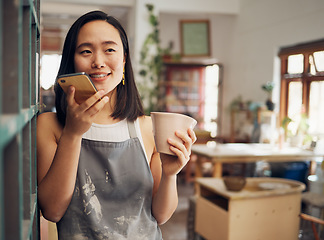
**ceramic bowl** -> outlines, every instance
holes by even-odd
[[[225,185],[227,190],[232,191],[241,191],[244,187],[246,185],[246,181],[245,177],[237,176],[225,176],[227,177],[223,177],[223,181]]]

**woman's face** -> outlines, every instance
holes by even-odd
[[[88,74],[98,90],[104,90],[106,94],[112,91],[120,82],[122,78],[125,60],[122,42],[118,30],[108,23],[102,20],[96,20],[83,25],[81,28],[78,35],[74,58],[74,66],[76,72],[85,72]]]

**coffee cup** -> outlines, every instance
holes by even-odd
[[[153,127],[153,133],[156,147],[158,152],[172,155],[176,155],[169,149],[170,146],[167,141],[168,138],[170,138],[181,143],[183,141],[175,135],[175,131],[181,131],[187,133],[188,128],[193,129],[198,122],[194,119],[184,114],[165,112],[151,112],[151,115]]]

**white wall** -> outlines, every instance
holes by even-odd
[[[261,89],[261,85],[267,81],[275,80],[276,84],[276,88],[274,94],[274,99],[279,106],[279,87],[280,75],[278,66],[279,62],[277,54],[280,47],[293,45],[298,43],[316,40],[324,37],[323,22],[324,24],[324,1],[320,0],[274,0],[270,1],[262,0],[241,0],[240,14],[238,16],[236,26],[233,35],[232,45],[228,47],[229,63],[225,68],[226,76],[224,80],[224,108],[238,95],[242,95],[243,99],[264,102],[266,99],[266,95]],[[229,130],[229,126],[226,125],[229,115],[223,115],[225,132]]]
[[[224,66],[223,119],[222,134],[228,134],[230,128],[229,123],[229,115],[226,110],[231,101],[241,94],[243,100],[250,100],[263,103],[266,99],[266,94],[261,89],[261,85],[268,81],[276,80],[276,88],[274,92],[274,99],[279,106],[279,85],[280,77],[277,54],[280,47],[293,45],[299,43],[324,38],[324,32],[323,28],[324,18],[324,1],[320,0],[273,0],[269,1],[263,0],[240,0],[240,5],[239,14],[235,15],[231,14],[222,14],[214,13],[189,15],[178,15],[171,13],[161,13],[161,33],[162,43],[165,47],[170,40],[174,40],[175,51],[180,51],[179,34],[179,26],[178,22],[182,19],[198,18],[205,19],[210,19],[211,24],[212,48],[212,57],[218,59]]]
[[[137,69],[137,65],[139,60],[139,53],[142,45],[147,35],[151,30],[148,21],[148,13],[145,5],[149,3],[154,5],[156,15],[165,14],[173,13],[175,17],[180,14],[188,14],[192,15],[194,12],[194,15],[201,14],[205,15],[219,13],[233,14],[237,14],[239,9],[239,0],[200,0],[198,3],[197,0],[162,0],[158,1],[150,0],[136,0],[135,9],[135,17],[134,21],[135,23],[134,48],[134,52],[133,61],[135,70]],[[177,20],[171,21],[166,18],[166,19],[160,19],[160,23],[165,26],[165,20],[167,20],[166,28],[162,27],[161,32],[164,36],[168,37],[168,33],[164,34],[164,30],[169,29],[174,32],[177,25]],[[174,38],[174,43],[180,38],[176,35],[172,35]],[[166,45],[168,41],[162,39],[165,37],[162,37],[161,41],[166,41]]]
[[[209,20],[210,24],[210,35],[212,56],[213,58],[222,59],[223,63],[228,57],[228,48],[231,43],[227,41],[232,41],[233,37],[232,38],[233,33],[234,25],[236,21],[236,15],[230,14],[179,14],[161,13],[159,17],[160,21],[160,26],[161,46],[166,48],[171,40],[174,46],[172,52],[175,53],[180,53],[181,46],[180,39],[180,20],[193,20],[198,19],[205,20]]]
[[[193,0],[163,0],[159,1],[154,1],[154,4],[156,4],[160,10],[160,12],[179,13],[216,13],[237,14],[239,9],[239,0],[199,0],[201,1]]]

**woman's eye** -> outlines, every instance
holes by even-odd
[[[110,48],[105,51],[107,52],[114,52],[115,50],[111,48]]]
[[[79,53],[84,54],[88,54],[92,52],[89,50],[84,50]]]

